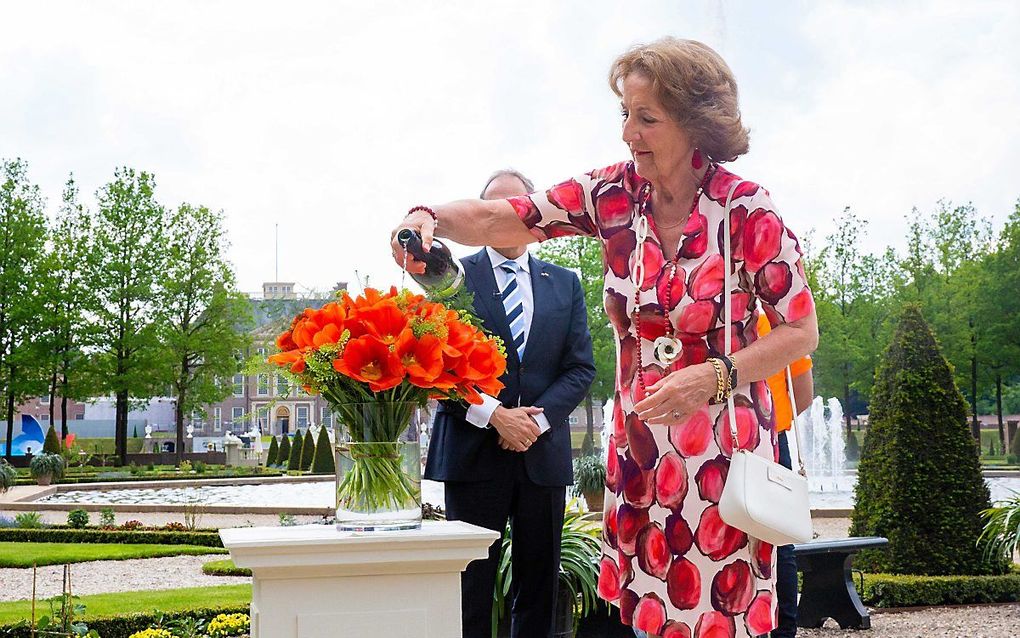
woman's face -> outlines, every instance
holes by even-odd
[[[660,183],[689,170],[694,147],[689,136],[669,114],[654,92],[652,83],[644,74],[632,73],[623,78],[622,87],[623,140],[630,148],[637,172],[642,177],[654,183]]]

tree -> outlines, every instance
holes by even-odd
[[[86,274],[93,269],[88,262],[98,254],[90,249],[92,222],[85,208],[78,201],[78,189],[72,175],[65,184],[60,211],[50,231],[49,249],[46,255],[46,274],[42,283],[46,312],[39,318],[47,334],[50,387],[50,421],[54,423],[56,398],[59,393],[61,404],[61,439],[68,435],[67,414],[68,399],[86,400],[91,398],[93,385],[89,375],[89,362],[84,349],[91,339],[89,317],[96,315],[95,298],[87,284]]]
[[[218,401],[232,393],[230,380],[241,366],[236,355],[248,346],[247,328],[251,321],[250,306],[245,297],[235,290],[234,274],[225,257],[225,243],[222,214],[201,206],[182,204],[170,218],[167,231],[165,264],[154,279],[158,293],[155,300],[156,316],[167,361],[165,383],[171,387],[175,398],[176,445],[178,465],[183,460],[185,415],[202,405]]]
[[[903,266],[910,275],[913,284],[905,289],[905,301],[920,303],[954,368],[959,383],[969,388],[972,412],[971,429],[976,440],[980,438],[977,410],[979,375],[979,353],[982,348],[983,319],[978,316],[979,297],[982,293],[982,272],[972,264],[988,253],[991,243],[990,223],[977,217],[974,207],[970,204],[957,206],[946,200],[940,200],[931,220],[917,215],[910,225],[908,257]]]
[[[869,430],[860,461],[850,536],[883,536],[889,538],[889,548],[862,553],[859,562],[866,569],[883,572],[938,575],[991,573],[999,568],[985,562],[977,542],[981,532],[980,512],[990,506],[988,489],[982,477],[978,459],[979,450],[968,432],[965,401],[955,382],[950,368],[918,306],[909,304],[904,311],[879,369],[872,395]]]
[[[860,253],[860,243],[867,225],[847,207],[836,221],[837,230],[826,238],[826,243],[816,258],[808,260],[815,296],[820,335],[818,348],[814,356],[817,389],[820,395],[837,395],[842,398],[847,436],[850,436],[851,419],[854,414],[851,404],[852,391],[866,398],[870,390],[878,355],[876,340],[881,331],[889,308],[883,303],[895,273],[889,254],[877,257]]]
[[[312,464],[315,453],[315,440],[309,428],[305,434],[302,446],[300,469],[303,471],[307,471],[311,469]]]
[[[95,253],[90,261],[89,284],[97,300],[92,345],[96,351],[97,377],[96,389],[114,394],[116,403],[115,422],[116,453],[122,464],[126,462],[127,446],[127,420],[131,398],[150,398],[164,387],[166,362],[156,319],[157,281],[166,264],[166,213],[155,197],[155,180],[151,174],[121,167],[115,172],[114,179],[97,191],[98,210],[91,248]]]
[[[326,427],[320,427],[315,449],[315,454],[311,469],[313,474],[331,474],[335,473],[335,463],[333,450]]]
[[[580,236],[563,238],[544,243],[538,253],[539,258],[569,269],[578,274],[583,290],[587,313],[587,321],[592,340],[596,374],[595,378],[585,400],[587,430],[582,450],[590,452],[594,445],[594,434],[593,397],[605,401],[613,396],[615,388],[616,345],[613,329],[605,314],[603,299],[604,293],[604,273],[603,250],[601,243],[596,239]]]
[[[43,452],[49,454],[59,454],[62,452],[60,439],[57,435],[54,426],[51,422],[44,440]]]
[[[299,430],[297,430],[293,438],[287,463],[287,470],[292,471],[299,471],[301,468],[301,462],[303,446],[303,436]]]
[[[276,460],[279,453],[279,447],[276,436],[272,436],[270,444],[268,449],[266,461],[266,466],[270,467],[276,463]]]
[[[275,464],[279,466],[285,466],[289,461],[291,453],[291,447],[290,437],[286,434],[281,435],[281,442],[279,448],[278,454],[275,460]]]
[[[29,396],[40,394],[40,378],[33,359],[38,355],[39,334],[34,324],[43,313],[42,300],[37,282],[40,276],[45,237],[45,217],[43,213],[43,201],[37,186],[28,182],[27,165],[21,160],[1,160],[0,165],[0,267],[0,387],[7,424],[6,440],[12,443],[16,406]],[[7,459],[12,456],[12,445],[8,444],[6,450]]]

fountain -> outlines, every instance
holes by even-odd
[[[840,402],[834,397],[825,402],[822,397],[815,397],[810,407],[798,417],[797,427],[801,428],[802,440],[805,446],[804,455],[810,490],[813,493],[852,493],[854,477],[847,472],[845,454],[845,433],[843,427],[843,411]]]

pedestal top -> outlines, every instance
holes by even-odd
[[[267,548],[283,545],[293,548],[300,547],[342,546],[359,545],[376,545],[428,543],[455,543],[459,541],[467,541],[474,544],[486,538],[490,543],[498,537],[498,533],[459,521],[423,521],[421,529],[413,530],[358,532],[341,532],[331,525],[315,524],[296,526],[233,528],[219,530],[224,546],[228,549],[244,549]]]
[[[427,564],[444,563],[458,571],[471,560],[487,556],[488,547],[500,536],[497,532],[456,521],[423,521],[421,529],[384,532],[341,532],[329,525],[313,525],[278,527],[233,528],[220,530],[221,538],[236,565],[253,569],[258,577],[260,569],[266,575],[285,565],[291,568],[366,573],[378,573],[394,570],[411,571],[434,568]]]

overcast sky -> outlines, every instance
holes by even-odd
[[[73,171],[89,204],[117,166],[127,165],[156,174],[159,200],[172,207],[184,201],[224,210],[240,287],[252,292],[274,277],[274,225],[279,223],[279,277],[307,289],[327,289],[338,280],[356,282],[355,268],[375,286],[400,282],[399,270],[389,261],[388,231],[410,206],[476,195],[491,170],[513,165],[542,186],[627,157],[619,135],[618,103],[605,82],[610,61],[629,46],[668,34],[702,40],[720,50],[737,74],[745,123],[752,128],[752,150],[731,169],[768,187],[791,228],[823,238],[846,205],[871,223],[866,247],[902,246],[911,207],[930,211],[939,198],[972,203],[999,228],[1020,194],[1020,4],[1009,0],[888,2],[687,0],[554,2],[547,1],[189,2],[0,0],[0,158],[22,157],[54,209],[67,174]]]

